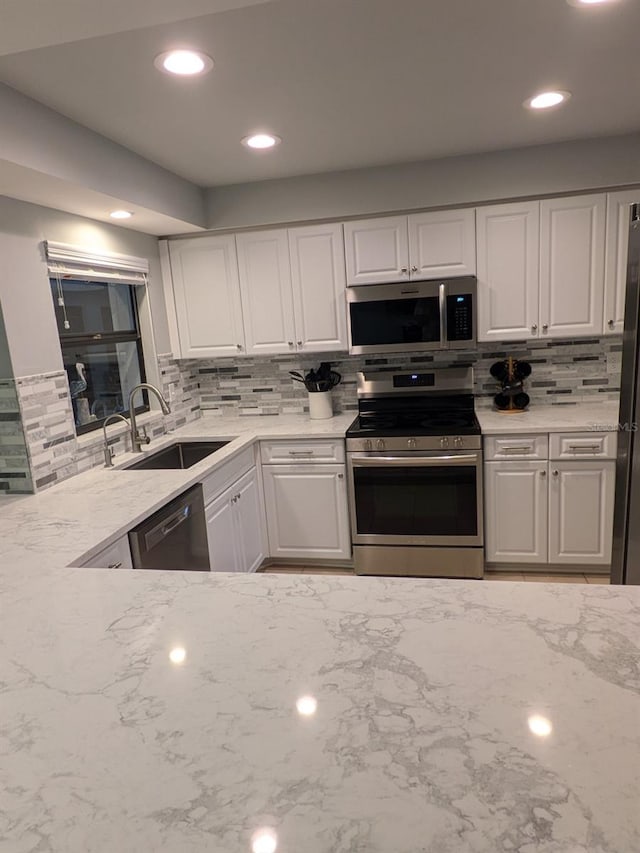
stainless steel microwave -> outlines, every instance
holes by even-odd
[[[347,288],[349,339],[349,353],[356,354],[461,349],[472,348],[476,342],[476,307],[477,281],[472,275],[453,279],[409,282],[379,285],[362,285]]]

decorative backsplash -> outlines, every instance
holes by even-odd
[[[220,413],[248,415],[272,415],[280,413],[300,413],[308,410],[307,392],[288,375],[290,370],[306,371],[324,361],[330,361],[333,368],[342,374],[342,383],[332,391],[335,412],[356,410],[356,373],[368,369],[403,369],[418,370],[464,363],[474,365],[476,402],[477,407],[489,407],[499,387],[488,371],[495,361],[509,356],[530,361],[533,373],[525,383],[525,388],[531,399],[531,404],[564,404],[617,398],[619,393],[622,343],[619,336],[598,339],[563,341],[539,341],[522,344],[478,344],[474,351],[422,353],[381,356],[349,356],[344,353],[276,356],[268,360],[263,357],[181,362],[197,374],[200,386],[202,410]]]
[[[33,491],[26,443],[23,430],[15,382],[9,379],[0,379],[0,495],[9,495],[28,494]]]
[[[30,459],[34,490],[40,491],[79,473],[104,464],[102,430],[97,430],[77,438],[66,371],[62,371],[20,378],[16,382],[25,438]],[[170,353],[157,356],[160,376],[160,389],[171,405],[171,414],[166,417],[156,412],[145,424],[152,438],[182,426],[200,416],[199,393],[197,376],[187,364],[175,361]],[[131,449],[129,433],[123,427],[111,443],[117,456]]]

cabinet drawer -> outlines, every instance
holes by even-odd
[[[96,568],[131,569],[133,568],[128,536],[124,536],[101,551],[93,557],[83,563],[83,566]]]
[[[334,439],[332,440],[302,441],[263,441],[260,445],[261,459],[263,464],[290,464],[297,461],[307,463],[343,463],[345,459],[345,448],[343,439]]]
[[[548,437],[545,433],[541,435],[485,436],[484,445],[485,461],[501,461],[509,459],[517,459],[546,460],[548,456]]]
[[[249,447],[230,459],[202,480],[203,494],[205,506],[207,505],[255,465],[255,447]]]
[[[579,433],[551,433],[550,438],[550,460],[593,458],[604,458],[615,459],[617,452],[617,434],[613,432],[581,432]]]

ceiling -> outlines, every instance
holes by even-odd
[[[67,43],[60,43],[64,28],[26,27],[42,0],[4,0],[16,14],[13,40],[4,25],[0,37],[0,55],[0,81],[202,187],[403,162],[640,130],[640,65],[637,61],[637,34],[640,30],[640,2],[623,0],[604,7],[579,9],[562,0],[274,0],[267,2],[135,0],[77,0],[55,4],[66,9]],[[216,63],[212,72],[199,79],[177,79],[158,72],[152,64],[156,54],[176,46],[193,46],[210,54]],[[565,107],[541,115],[522,109],[523,99],[544,88],[569,89],[574,95]],[[284,139],[279,149],[252,153],[239,144],[242,136],[258,130],[272,130]]]

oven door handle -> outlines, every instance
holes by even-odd
[[[442,455],[434,457],[415,457],[411,456],[399,457],[384,456],[378,457],[350,457],[350,461],[353,467],[379,467],[389,465],[393,466],[412,467],[429,467],[447,465],[468,465],[469,463],[478,464],[480,460],[479,454],[463,454],[459,455]]]

